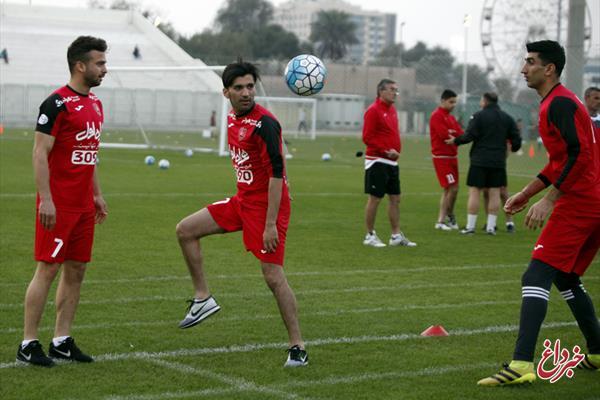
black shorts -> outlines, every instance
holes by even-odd
[[[507,185],[507,177],[505,168],[497,168],[474,166],[470,166],[467,179],[467,184],[469,187],[486,188],[498,188]]]
[[[381,162],[377,162],[365,171],[365,193],[380,198],[384,197],[386,193],[390,195],[400,195],[399,167],[386,164]]]

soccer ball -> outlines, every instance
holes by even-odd
[[[322,161],[330,161],[332,157],[331,158],[331,154],[327,153],[323,153],[321,157]]]
[[[319,93],[323,88],[325,84],[327,76],[327,69],[319,58],[308,54],[303,54],[295,57],[290,60],[287,65],[284,74],[285,80],[287,85],[292,92],[298,95],[305,96],[313,95]]]
[[[145,157],[144,162],[147,165],[153,165],[155,162],[155,158],[153,156],[149,155]]]
[[[170,167],[170,163],[169,161],[165,159],[161,159],[158,164],[159,168],[162,169],[168,169]]]
[[[193,150],[191,149],[186,149],[184,153],[186,157],[192,157],[193,155]]]

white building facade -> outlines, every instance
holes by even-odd
[[[344,61],[360,64],[365,64],[374,59],[385,47],[394,44],[396,32],[396,14],[389,14],[373,11],[367,11],[341,0],[291,0],[275,7],[274,22],[293,33],[302,41],[308,41],[311,33],[311,24],[317,20],[317,14],[321,11],[329,11],[333,10],[345,12],[350,15],[350,19],[356,26],[355,34],[359,44],[351,45]]]

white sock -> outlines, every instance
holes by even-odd
[[[21,344],[21,348],[23,349],[30,343],[34,341],[36,341],[39,339],[29,339],[27,340],[23,340]]]
[[[473,230],[475,229],[475,227],[478,215],[476,214],[468,214],[467,219],[467,224],[466,229]]]
[[[60,336],[52,339],[53,344],[55,347],[61,345],[66,339],[70,337],[71,336]]]
[[[497,215],[488,214],[487,219],[486,231],[494,231],[496,227]]]

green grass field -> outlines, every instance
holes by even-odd
[[[576,370],[573,379],[564,378],[554,384],[539,380],[532,386],[517,388],[480,388],[474,383],[511,359],[519,315],[520,277],[527,264],[537,233],[524,230],[522,214],[517,217],[517,234],[504,233],[502,216],[498,236],[492,237],[479,233],[470,237],[434,230],[440,191],[428,156],[429,143],[422,138],[404,138],[400,164],[402,185],[401,226],[409,238],[419,244],[416,248],[366,248],[361,244],[364,233],[363,160],[353,156],[362,146],[358,138],[320,138],[316,142],[292,140],[288,173],[294,198],[292,219],[288,235],[285,271],[298,299],[300,320],[310,357],[310,366],[300,369],[283,369],[287,337],[273,298],[262,279],[257,259],[244,251],[240,233],[203,239],[208,283],[223,310],[196,327],[184,331],[177,328],[193,290],[173,231],[178,220],[207,204],[233,194],[235,186],[230,160],[212,155],[185,156],[180,152],[153,152],[154,157],[171,160],[169,171],[143,165],[148,151],[105,149],[100,154],[99,174],[110,212],[108,220],[96,230],[94,257],[86,277],[73,333],[79,345],[97,359],[90,365],[63,364],[51,369],[18,366],[14,361],[18,342],[22,339],[23,297],[34,269],[33,250],[35,190],[31,164],[32,132],[6,131],[0,142],[0,399],[321,399],[600,399],[600,374]],[[564,347],[586,346],[563,299],[553,288],[549,310],[537,349],[540,355],[543,339],[560,339]],[[544,164],[544,153],[529,156],[510,156],[509,189],[520,189]],[[461,189],[456,209],[461,226],[465,221],[467,149],[461,149]],[[583,280],[600,309],[600,264],[597,259]],[[40,339],[46,348],[53,334],[54,308],[49,303],[41,325]],[[433,324],[442,324],[450,333],[449,337],[423,338],[418,334]],[[377,233],[387,240],[390,230],[384,206],[378,216]],[[334,155],[330,163],[319,160],[324,151]],[[478,230],[485,221],[481,212]]]

